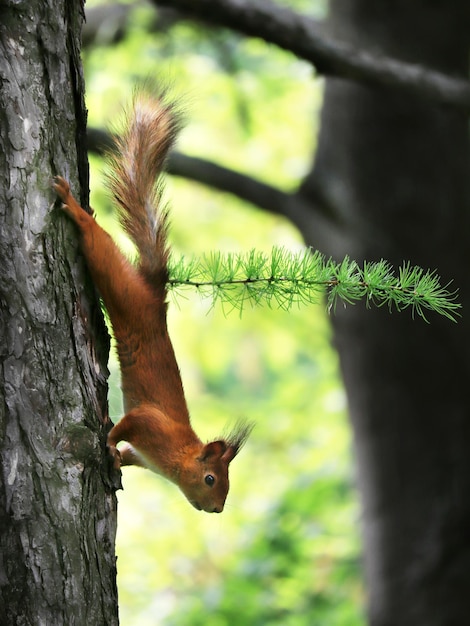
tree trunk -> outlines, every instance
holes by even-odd
[[[398,264],[403,260],[439,270],[444,283],[453,278],[464,308],[458,325],[431,314],[428,325],[404,312],[400,314],[361,306],[339,308],[333,319],[335,338],[348,395],[354,432],[362,503],[369,616],[372,626],[448,626],[468,623],[470,612],[468,585],[470,566],[470,354],[470,319],[465,312],[470,308],[469,199],[470,167],[467,116],[441,106],[346,81],[328,79],[326,85],[321,130],[314,171],[302,190],[322,195],[350,243],[342,239],[319,242],[324,251],[340,257],[349,254],[359,261],[383,258]],[[334,34],[351,43],[460,76],[468,76],[469,10],[467,0],[441,1],[332,0],[330,24]],[[307,234],[310,243],[319,244],[313,232]]]
[[[3,2],[0,29],[0,178],[0,353],[0,622],[6,625],[109,625],[118,623],[114,546],[116,523],[116,502],[106,460],[106,360],[109,342],[97,299],[77,250],[76,231],[54,206],[55,198],[50,186],[52,174],[60,173],[70,179],[76,191],[80,184],[84,205],[88,191],[88,170],[84,140],[85,118],[78,35],[83,17],[78,2],[38,2]]]

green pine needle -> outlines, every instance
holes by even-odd
[[[326,296],[328,310],[334,310],[339,300],[351,304],[364,298],[367,305],[383,306],[400,311],[409,307],[425,320],[425,311],[433,311],[455,321],[460,305],[455,301],[456,293],[448,291],[447,286],[441,286],[439,276],[434,272],[424,270],[406,263],[395,273],[389,263],[383,260],[375,263],[364,262],[363,268],[347,257],[340,263],[327,259],[317,251],[307,249],[298,253],[292,253],[282,248],[274,247],[270,256],[255,250],[242,254],[225,254],[214,252],[197,259],[188,260],[183,257],[170,263],[169,287],[177,293],[186,288],[196,288],[202,295],[210,298],[214,306],[218,301],[225,307],[242,311],[246,304],[255,305],[265,304],[287,310],[296,305],[318,303]]]

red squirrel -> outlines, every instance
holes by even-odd
[[[227,437],[204,444],[192,428],[179,370],[167,327],[167,291],[169,247],[167,241],[168,215],[162,206],[160,177],[168,151],[174,143],[179,126],[179,118],[175,106],[162,96],[140,91],[135,95],[133,105],[126,116],[124,130],[115,140],[115,150],[109,155],[110,173],[108,180],[122,226],[137,247],[139,258],[137,265],[131,264],[108,234],[75,200],[66,181],[58,176],[54,178],[53,187],[63,203],[62,208],[78,227],[81,247],[93,280],[105,304],[114,332],[120,364],[125,415],[109,432],[107,443],[116,468],[127,465],[136,465],[148,468],[177,484],[195,509],[219,513],[223,510],[229,487],[228,466],[245,442],[252,426],[241,421]],[[118,450],[116,446],[122,441],[127,442]]]

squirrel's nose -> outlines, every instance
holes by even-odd
[[[223,506],[217,506],[219,507],[215,507],[212,511],[212,512],[217,513],[221,513],[223,510]]]

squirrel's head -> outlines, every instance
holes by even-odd
[[[181,489],[188,500],[196,509],[218,513],[222,512],[229,489],[229,481],[228,472],[229,464],[238,453],[246,441],[254,425],[243,422],[239,422],[229,435],[218,440],[205,444],[184,468],[181,473],[178,482]]]

